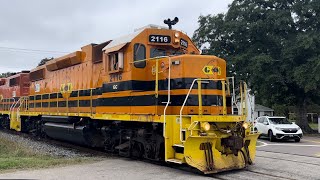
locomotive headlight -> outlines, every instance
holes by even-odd
[[[211,127],[209,123],[207,122],[203,122],[205,123],[201,123],[201,129],[205,131],[209,131]]]
[[[244,122],[242,125],[243,128],[248,129],[249,125],[247,122]]]
[[[180,42],[179,39],[175,38],[174,43],[177,44]]]
[[[177,32],[175,34],[176,39],[177,38],[181,35]]]

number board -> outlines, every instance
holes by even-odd
[[[181,38],[180,41],[180,45],[183,47],[187,48],[188,46],[188,41],[185,40]]]
[[[171,43],[171,38],[170,36],[160,35],[149,35],[149,42],[154,43]]]

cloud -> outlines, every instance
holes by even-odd
[[[79,0],[75,1],[69,0],[42,1],[36,0],[20,1],[22,0],[2,0],[0,8],[0,47],[10,47],[47,50],[55,51],[72,52],[79,49],[83,46],[90,43],[98,43],[130,33],[135,29],[150,24],[154,24],[163,25],[163,20],[167,18],[179,17],[180,21],[174,28],[184,31],[191,37],[198,25],[197,21],[200,14],[204,15],[209,14],[215,14],[227,11],[227,6],[233,0],[213,0],[191,1],[178,0],[174,1],[166,0],[159,1],[135,0],[109,1],[100,0],[92,1]],[[0,72],[17,71],[34,68],[40,60],[46,57],[58,57],[65,54],[59,54],[5,50],[0,48]]]

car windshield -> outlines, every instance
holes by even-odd
[[[285,118],[269,118],[270,123],[273,124],[292,124]]]

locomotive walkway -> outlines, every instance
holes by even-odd
[[[84,179],[84,180],[91,179],[143,179],[201,179],[221,179],[225,180],[238,179],[266,180],[275,179],[298,179],[311,180],[320,178],[320,158],[317,153],[320,153],[320,138],[305,137],[300,143],[288,142],[281,142],[271,143],[265,140],[259,140],[267,144],[265,144],[257,148],[258,149],[257,153],[256,164],[248,169],[221,173],[212,177],[202,176],[193,172],[189,172],[184,169],[178,169],[165,166],[157,165],[144,162],[117,157],[106,158],[102,161],[91,164],[85,164],[62,167],[58,167],[50,169],[46,169],[14,172],[4,174],[0,174],[0,179],[6,179],[10,178],[21,179]]]

